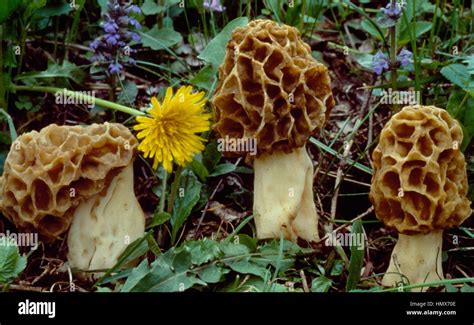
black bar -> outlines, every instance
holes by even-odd
[[[430,323],[437,322],[457,324],[474,324],[474,294],[446,293],[390,293],[386,294],[374,293],[326,293],[322,294],[304,293],[209,293],[195,292],[173,293],[132,293],[128,294],[112,293],[4,293],[0,294],[0,325],[9,325],[10,321],[87,320],[97,320],[182,319],[196,320],[203,319],[267,320],[271,319],[286,320],[308,319],[312,320],[399,320]],[[55,316],[52,320],[46,315],[18,315],[19,303],[27,301],[32,302],[55,302]],[[407,311],[424,311],[456,312],[456,315],[407,315]]]

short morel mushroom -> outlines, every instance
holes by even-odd
[[[391,256],[390,264],[382,282],[384,286],[394,286],[404,283],[417,284],[444,279],[441,262],[443,230],[452,227],[458,226],[471,215],[470,201],[466,197],[468,190],[466,167],[464,156],[460,149],[463,136],[461,127],[445,110],[432,106],[407,106],[392,117],[382,130],[379,143],[372,154],[374,171],[370,195],[377,217],[388,226],[396,229],[399,233],[399,237]]]
[[[14,141],[5,162],[5,167],[0,183],[0,210],[20,229],[38,232],[46,241],[52,241],[60,237],[70,228],[68,236],[68,259],[71,266],[81,270],[92,270],[112,267],[128,244],[144,234],[145,217],[133,192],[133,160],[138,142],[128,129],[120,124],[106,123],[83,127],[79,126],[60,126],[53,124],[38,132],[34,131],[24,134]]]
[[[305,147],[308,138],[321,130],[333,106],[335,105],[330,86],[330,80],[327,68],[312,57],[310,47],[302,41],[297,30],[292,27],[267,20],[254,20],[244,27],[235,29],[228,44],[224,61],[219,70],[219,82],[212,102],[216,121],[214,129],[222,139],[230,139],[236,141],[255,141],[257,149],[256,158],[249,151],[224,152],[229,156],[245,156],[247,162],[254,162],[254,212],[258,238],[279,238],[282,233],[285,238],[294,240],[298,237],[308,241],[318,240],[318,219],[313,196],[313,165]]]

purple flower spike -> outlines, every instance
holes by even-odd
[[[141,28],[139,21],[135,17],[131,17],[130,14],[142,14],[139,7],[126,0],[108,0],[107,10],[103,16],[102,28],[105,33],[96,39],[88,46],[95,51],[93,58],[100,62],[108,64],[108,69],[111,74],[117,74],[122,72],[124,63],[134,62],[133,58],[129,57],[136,52],[136,50],[129,48],[132,41],[138,43],[141,41],[140,35],[133,30]]]
[[[125,9],[126,13],[130,13],[141,14],[141,9],[136,5],[131,5],[129,6]]]
[[[101,44],[101,40],[98,38],[96,39],[92,42],[90,43],[89,47],[94,50],[98,50],[97,49],[100,45]]]
[[[410,64],[411,61],[413,57],[413,53],[408,50],[404,48],[400,51],[400,52],[397,57],[397,61],[404,67],[405,67]]]
[[[111,21],[107,22],[103,25],[103,27],[104,31],[107,33],[115,33],[117,32],[119,28],[118,26],[115,22]]]
[[[402,11],[400,6],[398,2],[396,2],[393,4],[390,2],[389,2],[386,7],[381,9],[384,14],[390,19],[395,20],[399,19],[402,13]]]
[[[223,7],[220,1],[221,0],[204,0],[203,5],[205,9],[214,11],[219,12],[223,12],[225,9],[225,7]]]
[[[134,32],[130,32],[129,35],[132,40],[136,42],[140,42],[141,40],[141,38],[139,34]]]
[[[124,66],[117,62],[112,62],[108,67],[110,73],[113,74],[120,73],[122,71],[123,67]]]
[[[141,27],[140,23],[135,19],[131,18],[130,18],[128,22],[132,27],[133,25],[136,29],[140,29]]]
[[[105,37],[106,43],[110,45],[116,45],[118,43],[118,39],[120,39],[120,36],[116,34],[106,34]]]
[[[389,68],[389,59],[387,55],[380,51],[378,51],[373,57],[372,63],[372,67],[374,71],[377,75],[381,75],[383,71],[384,70],[388,70]]]

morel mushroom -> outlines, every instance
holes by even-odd
[[[88,270],[113,267],[117,256],[124,250],[128,243],[143,235],[145,221],[143,212],[137,202],[133,192],[133,171],[132,167],[137,141],[127,128],[119,124],[104,123],[85,127],[77,126],[59,126],[52,124],[39,132],[35,131],[24,134],[14,141],[5,162],[4,174],[0,183],[0,208],[8,219],[12,221],[18,228],[30,231],[36,231],[47,241],[55,240],[66,232],[75,218],[73,227],[69,230],[69,262],[72,267]]]
[[[402,283],[418,284],[443,279],[443,274],[441,261],[443,229],[458,226],[471,215],[470,201],[466,197],[468,189],[466,166],[463,153],[459,149],[463,138],[461,126],[445,110],[432,106],[407,106],[393,116],[382,130],[379,143],[372,154],[374,171],[370,195],[377,217],[389,227],[394,227],[400,234],[390,259],[390,264],[382,282],[386,286],[392,286]]]
[[[235,29],[227,46],[225,60],[219,70],[219,81],[213,100],[213,105],[216,123],[214,129],[221,137],[235,142],[256,141],[257,156],[253,157],[249,151],[224,152],[229,156],[236,155],[245,156],[247,162],[254,162],[255,181],[254,186],[254,212],[258,238],[279,238],[281,233],[288,239],[295,240],[299,237],[308,241],[318,240],[318,218],[313,197],[313,164],[305,148],[308,138],[320,131],[334,105],[327,68],[312,57],[310,47],[302,41],[297,30],[292,27],[267,20],[254,20],[245,27]]]

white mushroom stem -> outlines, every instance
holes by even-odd
[[[145,216],[134,194],[133,179],[133,164],[130,164],[114,177],[105,193],[96,195],[81,203],[75,210],[72,224],[68,236],[68,260],[71,267],[85,271],[111,268],[116,264],[120,255],[130,243],[144,235],[145,225]]]
[[[443,279],[442,262],[442,248],[443,230],[436,230],[427,234],[407,235],[400,234],[391,256],[390,264],[382,282],[383,286],[399,286],[403,283],[413,285],[442,280]],[[414,289],[413,291],[426,291],[428,287]]]
[[[275,152],[270,155],[264,154],[254,160],[254,213],[258,239],[273,238],[280,238],[281,233],[287,239],[295,241],[297,237],[310,241],[319,241],[318,228],[318,217],[313,198],[313,167],[312,162],[304,146],[288,154],[281,152]]]

